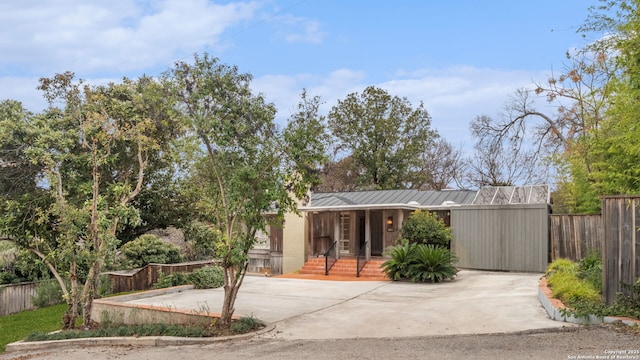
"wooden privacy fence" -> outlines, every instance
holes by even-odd
[[[591,251],[596,251],[600,254],[604,233],[603,224],[601,215],[550,215],[550,253],[552,261],[561,258],[565,258],[577,261],[585,257]]]
[[[26,310],[30,310],[35,308],[31,299],[37,295],[37,288],[38,284],[34,282],[25,283],[8,285],[0,285],[0,316],[2,316],[20,312]]]
[[[141,268],[129,271],[121,271],[109,272],[103,273],[109,276],[112,287],[112,293],[117,293],[151,289],[157,281],[160,273],[167,275],[180,272],[191,272],[196,269],[206,266],[215,265],[217,262],[210,260],[173,264],[149,264]]]
[[[603,264],[603,293],[605,301],[609,304],[613,303],[617,293],[621,292],[631,295],[629,290],[625,288],[623,284],[631,285],[637,280],[640,274],[640,196],[618,196],[614,197],[603,197],[602,202],[602,214],[604,225]]]

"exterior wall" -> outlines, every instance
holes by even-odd
[[[405,214],[403,210],[384,210],[383,213],[383,252],[387,247],[395,245],[396,241],[399,237],[399,230],[405,217]],[[387,221],[389,217],[393,217],[393,231],[388,231],[390,230],[388,226]]]
[[[289,273],[294,272],[303,266],[309,252],[305,239],[305,235],[307,232],[305,218],[301,215],[291,213],[287,213],[284,218],[283,237],[282,269],[282,273]]]
[[[451,249],[459,258],[458,266],[464,268],[490,270],[536,272],[544,272],[548,263],[549,215],[548,205],[543,204],[537,205],[517,205],[485,206],[473,205],[451,208],[451,222],[453,235]]]

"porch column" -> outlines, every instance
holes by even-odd
[[[338,241],[337,242],[334,249],[335,249],[336,258],[337,260],[340,256],[339,245],[340,247],[340,225],[341,227],[340,218],[340,212],[338,211],[334,213],[334,242]]]
[[[307,213],[308,217],[308,230],[306,233],[308,237],[307,243],[309,247],[310,251],[309,252],[310,256],[305,256],[305,262],[309,260],[307,259],[312,256],[316,256],[320,255],[315,252],[318,248],[316,244],[315,245],[314,226],[314,214],[312,211]]]
[[[403,223],[404,211],[401,209],[400,208],[397,212],[398,216],[397,217],[397,224],[396,226],[398,232],[400,228],[401,228]]]
[[[371,237],[370,216],[370,210],[368,209],[366,210],[365,211],[365,240],[366,244],[365,257],[366,261],[369,261],[371,257]]]

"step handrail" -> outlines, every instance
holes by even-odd
[[[368,242],[365,242],[361,248],[359,250],[356,259],[356,277],[360,277],[360,273],[366,264],[367,263],[366,256],[364,253],[366,249]],[[360,265],[361,257],[364,257],[364,262],[363,260],[362,265]]]
[[[337,261],[337,254],[336,249],[338,241],[334,241],[327,251],[324,253],[325,259],[325,275],[328,276],[329,274],[330,269],[334,266]],[[332,257],[331,264],[328,263],[330,263],[329,258]]]

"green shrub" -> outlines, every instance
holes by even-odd
[[[182,228],[187,246],[185,257],[190,261],[210,259],[215,258],[215,244],[221,233],[205,223],[195,221],[190,223]]]
[[[202,289],[217,288],[222,286],[224,282],[223,274],[223,270],[218,266],[206,266],[195,270],[188,275],[188,279],[189,283],[193,284],[196,289]]]
[[[591,284],[602,293],[602,261],[600,253],[591,251],[588,255],[579,261],[578,266],[578,277],[585,280]]]
[[[180,272],[167,275],[164,275],[164,273],[160,272],[157,282],[154,284],[154,288],[158,289],[189,284],[188,274],[184,273],[180,273]]]
[[[108,275],[106,274],[101,274],[98,281],[98,286],[97,290],[98,296],[102,298],[107,296],[112,295],[112,284],[110,279]]]
[[[161,272],[160,271],[158,279],[154,285],[154,288],[165,288],[182,285],[191,284],[197,289],[204,289],[217,288],[222,286],[224,281],[223,276],[223,270],[218,266],[206,266],[201,268],[197,269],[190,273],[183,273],[179,272],[166,275]]]
[[[401,237],[413,243],[432,245],[446,247],[448,246],[451,239],[451,229],[447,228],[444,223],[436,214],[426,211],[417,210],[413,213],[404,221],[400,230]]]
[[[457,274],[457,270],[454,265],[458,260],[448,249],[431,245],[421,245],[417,246],[410,262],[408,271],[410,279],[415,282],[441,282],[447,279],[451,279]]]
[[[45,281],[42,281],[37,284],[36,295],[31,297],[32,304],[37,307],[41,308],[62,303],[64,302],[63,295],[61,288],[57,281],[53,280],[49,280]]]
[[[242,317],[238,320],[231,323],[231,330],[236,333],[246,333],[252,331],[258,330],[264,327],[266,325],[261,321],[251,316],[249,317]]]
[[[577,273],[579,269],[576,263],[568,259],[555,259],[547,268],[545,274],[548,277],[557,272],[568,273],[573,273],[573,274]]]
[[[558,259],[549,265],[546,273],[548,283],[554,298],[560,299],[564,303],[569,306],[578,303],[596,303],[601,302],[601,289],[596,288],[593,284],[579,277],[579,265],[572,261],[565,259]]]
[[[125,244],[120,249],[125,257],[122,265],[129,268],[139,268],[151,263],[168,264],[181,262],[180,249],[175,245],[164,242],[156,236],[151,234],[145,234],[132,241]]]
[[[405,243],[389,248],[384,254],[392,258],[382,264],[383,270],[388,277],[394,281],[404,279],[408,279],[415,282],[441,282],[447,279],[451,279],[456,275],[457,271],[454,265],[458,260],[448,249],[431,245],[411,243]]]
[[[409,277],[408,269],[413,255],[418,244],[412,243],[405,243],[390,247],[386,250],[385,255],[391,257],[389,260],[385,261],[382,265],[383,270],[390,279],[395,281]]]

